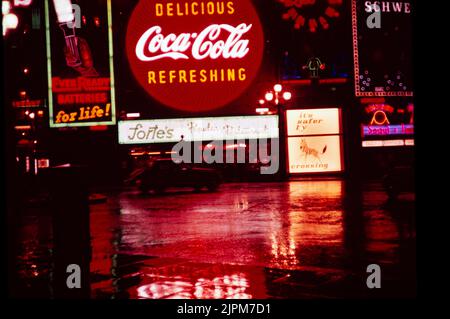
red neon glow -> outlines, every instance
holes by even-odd
[[[385,111],[379,110],[375,112],[372,119],[370,123],[372,125],[383,125],[390,124],[389,120]]]
[[[169,3],[162,3],[140,0],[132,13],[128,24],[126,38],[126,51],[131,70],[138,82],[147,93],[162,104],[184,111],[197,112],[215,109],[222,107],[239,97],[248,87],[257,75],[262,60],[264,44],[262,27],[255,9],[249,0],[214,2],[204,0],[190,3],[182,0],[174,0]]]
[[[376,97],[370,98],[371,97],[367,98],[362,98],[361,100],[361,104],[380,104],[385,103],[385,98],[381,97]]]
[[[394,107],[390,106],[392,105],[381,103],[383,104],[371,104],[365,108],[366,113],[373,113],[378,111],[382,111],[386,113],[390,113],[390,114],[394,112]]]
[[[108,130],[108,126],[106,125],[94,125],[96,126],[91,126],[89,127],[90,131],[104,131]]]
[[[109,91],[110,89],[110,77],[92,78],[82,77],[66,79],[58,77],[52,77],[52,88],[54,92],[61,93],[77,92],[82,91],[88,92]]]
[[[52,83],[53,91],[58,104],[61,105],[84,104],[105,104],[109,102],[110,78],[92,78],[80,77],[73,79],[65,79],[58,77],[52,77]]]
[[[13,107],[41,107],[39,106],[43,105],[43,100],[26,100],[24,101],[12,101]],[[26,94],[25,95],[26,97]]]
[[[338,11],[338,7],[342,5],[342,0],[329,0],[325,1],[311,0],[277,0],[286,6],[287,11],[281,16],[285,20],[294,20],[294,29],[301,29],[307,23],[310,32],[316,32],[320,23],[323,30],[328,30],[330,26],[328,18],[337,18],[341,15]],[[311,16],[311,11],[318,11],[318,14]],[[324,7],[324,2],[326,3]]]
[[[29,125],[23,125],[21,126],[15,126],[15,129],[20,130],[31,130],[31,126]]]

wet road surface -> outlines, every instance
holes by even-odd
[[[414,194],[402,194],[397,201],[389,202],[386,194],[379,183],[365,183],[361,192],[348,193],[344,182],[339,180],[311,181],[292,181],[285,183],[265,183],[223,184],[216,193],[171,190],[165,195],[144,195],[133,189],[108,194],[108,202],[90,205],[92,258],[91,265],[91,296],[95,298],[343,298],[415,297],[415,251]],[[42,297],[52,294],[48,284],[51,274],[48,261],[51,256],[51,229],[48,216],[31,216],[23,217],[21,227],[20,276],[30,296],[37,293]],[[368,289],[366,283],[368,264],[379,264],[382,271],[382,289]]]

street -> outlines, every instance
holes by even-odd
[[[382,298],[415,296],[415,224],[414,193],[401,194],[396,201],[390,202],[379,182],[365,182],[359,192],[349,192],[343,180],[303,180],[283,183],[243,183],[223,184],[217,192],[193,192],[189,190],[171,189],[164,195],[141,194],[133,188],[107,193],[107,203],[90,204],[92,258],[91,265],[91,297],[96,298],[170,298],[203,299],[216,298]],[[51,295],[49,284],[51,273],[48,261],[51,257],[51,229],[49,216],[30,211],[20,222],[19,277],[22,283],[22,295],[43,298]],[[367,268],[371,263],[381,266],[381,289],[369,289],[366,284]]]

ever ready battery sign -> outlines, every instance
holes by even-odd
[[[75,5],[68,1],[56,1],[46,0],[45,4],[46,22],[46,28],[49,110],[50,127],[56,128],[61,127],[93,126],[100,125],[115,125],[115,101],[112,41],[111,0],[96,2],[81,0]]]

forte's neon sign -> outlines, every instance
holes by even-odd
[[[189,2],[177,0],[166,3],[142,0],[136,6],[129,19],[126,38],[126,51],[131,70],[140,86],[153,98],[163,104],[179,110],[195,112],[212,110],[226,105],[242,95],[256,77],[262,60],[264,41],[262,27],[257,14],[250,0],[228,1],[201,1]]]

